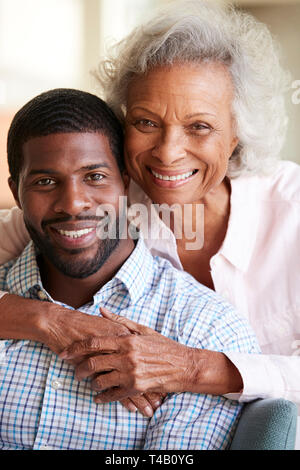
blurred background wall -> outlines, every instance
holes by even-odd
[[[112,41],[120,39],[159,5],[172,0],[0,0],[0,208],[8,208],[14,204],[7,185],[6,143],[7,131],[13,116],[18,109],[30,99],[39,93],[55,87],[71,87],[94,92],[94,83],[89,73],[97,64],[98,60]],[[292,88],[300,78],[300,0],[238,0],[233,3],[246,10],[268,25],[281,44],[283,63],[292,72],[291,91],[286,97],[290,120],[290,124],[287,141],[283,153],[283,158],[300,162],[300,102],[300,92],[296,94],[296,100],[292,98],[297,90]]]

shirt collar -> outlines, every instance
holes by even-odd
[[[226,236],[220,249],[217,254],[212,257],[211,262],[220,255],[224,257],[233,265],[244,272],[247,270],[254,248],[256,240],[259,218],[258,214],[260,207],[258,200],[261,196],[261,188],[263,185],[259,184],[259,176],[248,176],[235,178],[230,180],[231,186],[231,194],[230,203],[231,205],[230,214]],[[161,231],[168,232],[171,243],[164,245],[172,248],[172,263],[176,266],[182,266],[178,256],[175,237],[169,228],[161,220],[158,215],[156,222],[159,226]],[[145,193],[135,182],[131,181],[130,185],[129,198],[130,202],[138,203],[148,205],[152,203]],[[157,242],[150,238],[147,244],[151,250],[156,247]]]
[[[146,247],[141,235],[140,234],[135,247],[132,253],[116,274],[113,279],[106,284],[98,291],[94,294],[94,302],[97,302],[97,298],[103,298],[103,291],[120,290],[125,287],[129,294],[133,303],[137,301],[142,296],[147,285],[151,284],[154,270],[154,260],[150,252]],[[29,291],[32,289],[44,290],[36,257],[36,251],[33,243],[31,240],[21,255],[10,269],[7,276],[7,284],[9,292],[21,296],[28,296]],[[48,299],[52,300],[48,293]]]
[[[243,272],[247,270],[251,257],[252,257],[256,241],[259,219],[259,212],[261,206],[258,201],[260,194],[260,189],[261,185],[257,184],[259,176],[248,176],[235,178],[230,180],[231,185],[230,214],[227,231],[224,241],[219,251],[215,256],[222,255],[233,265]]]
[[[132,302],[135,303],[144,294],[146,287],[152,284],[155,267],[154,264],[155,262],[153,257],[144,242],[142,235],[140,234],[135,248],[130,256],[122,266],[115,276],[115,279],[122,282],[128,290]]]
[[[129,187],[129,200],[128,217],[132,224],[138,227],[143,235],[144,239],[151,240],[166,240],[175,239],[174,234],[161,219],[155,207],[155,205],[141,188],[132,180]]]
[[[10,269],[7,276],[7,284],[9,292],[20,296],[24,296],[31,288],[39,286],[42,289],[42,283],[39,269],[36,258],[36,253],[34,245],[31,240],[26,247],[23,252]]]

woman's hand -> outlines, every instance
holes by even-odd
[[[138,411],[147,417],[152,417],[155,410],[160,407],[166,394],[157,393],[153,392],[154,393],[147,393],[134,396],[120,400],[121,404],[125,407],[132,412],[136,412]]]
[[[57,304],[49,302],[42,302],[38,300],[26,299],[16,295],[8,294],[0,299],[0,338],[4,339],[29,340],[37,341],[47,345],[54,353],[58,354],[76,341],[83,340],[89,336],[100,335],[106,336],[117,335],[127,335],[132,333],[126,326],[108,319],[96,316],[89,315],[76,310],[67,309]]]
[[[101,335],[127,335],[132,333],[126,326],[114,321],[100,317],[91,316],[75,310],[71,310],[49,302],[42,302],[38,300],[26,299],[16,295],[8,294],[0,299],[0,335],[1,339],[29,340],[41,342],[49,347],[54,353],[58,354],[63,350],[75,342],[96,334]],[[158,394],[147,394],[125,399],[121,403],[130,411],[139,411],[146,416],[151,416],[157,407],[160,406],[164,395]]]
[[[116,323],[127,327],[133,334],[124,336],[104,337],[95,336],[75,343],[59,356],[76,364],[76,379],[81,380],[87,378],[92,378],[92,388],[99,393],[95,398],[95,402],[103,403],[136,397],[143,393],[157,392],[156,393],[189,392],[223,395],[221,394],[239,392],[243,385],[241,377],[238,371],[225,354],[218,352],[194,349],[178,343],[163,336],[150,328],[140,325],[125,318],[110,313],[106,310],[101,309],[103,315]]]
[[[143,327],[137,324],[133,324],[134,330],[120,321],[114,321],[108,318],[98,317],[85,314],[75,310],[66,309],[55,304],[51,304],[56,306],[50,312],[51,317],[45,323],[44,329],[46,333],[45,342],[51,350],[59,354],[61,351],[77,341],[91,341],[95,334],[104,337],[124,336],[135,334],[141,334]],[[130,411],[138,411],[147,417],[151,417],[156,409],[160,406],[165,395],[160,393],[147,393],[125,399],[120,402]],[[77,354],[75,358],[70,362],[74,365],[83,361],[86,357],[86,350],[83,355]],[[108,310],[101,308],[102,315],[109,314]],[[113,316],[119,318],[117,314]]]
[[[71,310],[52,303],[48,303],[49,309],[41,318],[42,327],[40,328],[42,332],[41,337],[42,342],[48,346],[51,350],[57,354],[61,353],[64,349],[70,346],[77,341],[85,340],[90,337],[97,335],[107,337],[127,335],[131,334],[130,330],[124,325],[117,323],[105,318],[86,314],[77,310]]]
[[[125,318],[110,313],[105,309],[101,309],[102,314],[119,325],[126,326],[132,334],[121,337],[114,336],[110,337],[95,336],[75,343],[63,353],[60,357],[77,364],[75,376],[79,380],[92,377],[92,389],[98,392],[103,392],[95,397],[95,401],[99,403],[122,400],[131,397],[138,396],[143,393],[149,393],[154,392],[163,394],[181,391],[185,385],[193,381],[196,369],[192,359],[192,349],[169,339],[150,328],[140,325]]]

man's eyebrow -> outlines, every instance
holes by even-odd
[[[111,167],[108,163],[104,162],[100,162],[102,163],[93,164],[84,166],[77,170],[77,172],[84,171],[92,171],[98,169],[104,168],[111,169]],[[29,172],[29,176],[40,174],[44,174],[53,175],[58,173],[58,171],[54,169],[46,168],[42,168],[40,169],[33,169]]]
[[[52,175],[57,173],[57,171],[50,169],[32,169],[28,174],[29,176],[39,174],[47,174]]]
[[[85,170],[89,170],[91,171],[97,169],[104,168],[111,169],[111,166],[106,162],[100,162],[102,163],[93,164],[81,167],[78,171]]]

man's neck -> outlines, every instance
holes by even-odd
[[[110,280],[111,280],[131,254],[134,248],[134,242],[129,238],[124,240],[121,239],[119,244],[114,251],[98,271],[87,278],[81,279],[72,278],[63,274],[51,263],[45,257],[41,257],[39,263],[42,281],[44,287],[53,299],[75,308],[79,308],[92,300],[95,293]]]

